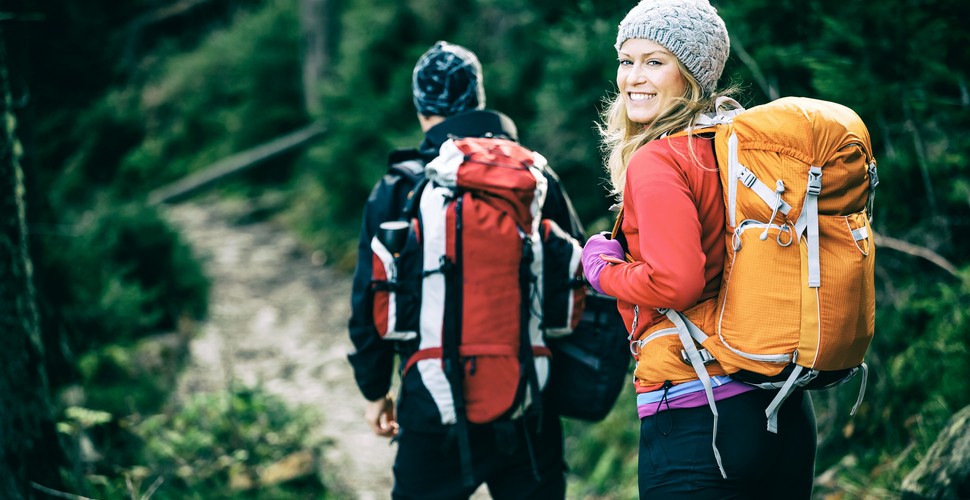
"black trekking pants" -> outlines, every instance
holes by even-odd
[[[562,500],[565,496],[566,482],[565,478],[566,468],[563,456],[563,436],[559,416],[550,411],[544,411],[541,433],[536,433],[535,417],[527,426],[520,420],[504,428],[493,425],[471,425],[469,430],[475,485],[467,488],[463,483],[458,443],[452,434],[411,432],[402,427],[398,440],[398,450],[393,468],[395,481],[391,497],[396,500],[467,500],[482,483],[486,483],[493,500]]]
[[[803,391],[795,391],[784,403],[779,413],[777,435],[767,431],[765,409],[776,394],[774,390],[754,390],[717,402],[719,417],[718,422],[717,445],[727,477],[723,478],[717,465],[712,448],[713,415],[709,406],[684,409],[665,410],[641,420],[638,472],[640,499],[810,499],[813,485],[817,435],[814,409],[810,395]]]

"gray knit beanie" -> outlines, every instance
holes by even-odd
[[[476,55],[464,47],[443,41],[439,41],[421,56],[415,66],[412,75],[413,102],[419,114],[426,116],[438,115],[446,117],[470,110],[483,108],[485,104],[485,97],[482,74],[482,67]]]
[[[651,40],[663,46],[675,55],[698,81],[707,95],[714,91],[729,54],[730,40],[724,23],[708,0],[641,0],[624,18],[619,25],[615,47],[618,52],[625,41],[632,38]]]

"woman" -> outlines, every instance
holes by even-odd
[[[726,93],[715,90],[729,52],[729,38],[723,22],[707,0],[642,0],[620,23],[615,47],[618,51],[617,94],[604,114],[601,130],[613,192],[623,205],[617,239],[600,234],[589,239],[583,251],[584,272],[595,289],[618,298],[618,308],[633,332],[633,347],[638,353],[635,384],[641,428],[638,474],[640,498],[811,498],[816,440],[814,410],[809,395],[798,390],[781,408],[777,435],[766,430],[764,411],[776,391],[757,389],[729,378],[716,362],[705,364],[711,389],[709,393],[695,370],[681,359],[679,337],[661,333],[674,325],[657,310],[662,307],[681,312],[703,330],[713,332],[715,305],[724,258],[724,207],[711,136],[689,130],[702,125],[706,114],[713,113],[715,100]]]

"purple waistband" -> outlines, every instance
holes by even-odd
[[[674,397],[661,398],[663,389],[638,395],[638,403],[637,407],[639,418],[650,416],[667,409],[690,408],[709,405],[702,385],[698,380],[689,384],[696,384],[696,391],[682,392]],[[730,381],[713,387],[714,401],[726,399],[758,388],[736,381]]]

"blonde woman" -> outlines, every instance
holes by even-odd
[[[583,251],[584,272],[594,288],[618,299],[618,307],[627,324],[634,326],[633,339],[639,341],[668,325],[658,307],[682,311],[705,331],[712,331],[713,303],[719,288],[724,255],[724,207],[711,136],[684,132],[713,114],[715,99],[724,93],[715,90],[729,53],[729,37],[723,22],[708,0],[643,0],[620,23],[615,47],[618,53],[617,94],[604,114],[601,131],[612,188],[623,207],[620,231],[615,240],[600,234],[589,239]],[[776,391],[757,389],[732,379],[714,362],[707,365],[718,416],[714,415],[705,388],[691,368],[680,359],[679,349],[663,348],[648,353],[640,351],[636,371],[637,408],[641,423],[638,478],[640,498],[811,498],[817,437],[814,411],[809,394],[798,391],[783,404],[777,434],[766,431],[764,411]],[[634,342],[636,349],[646,342]]]

